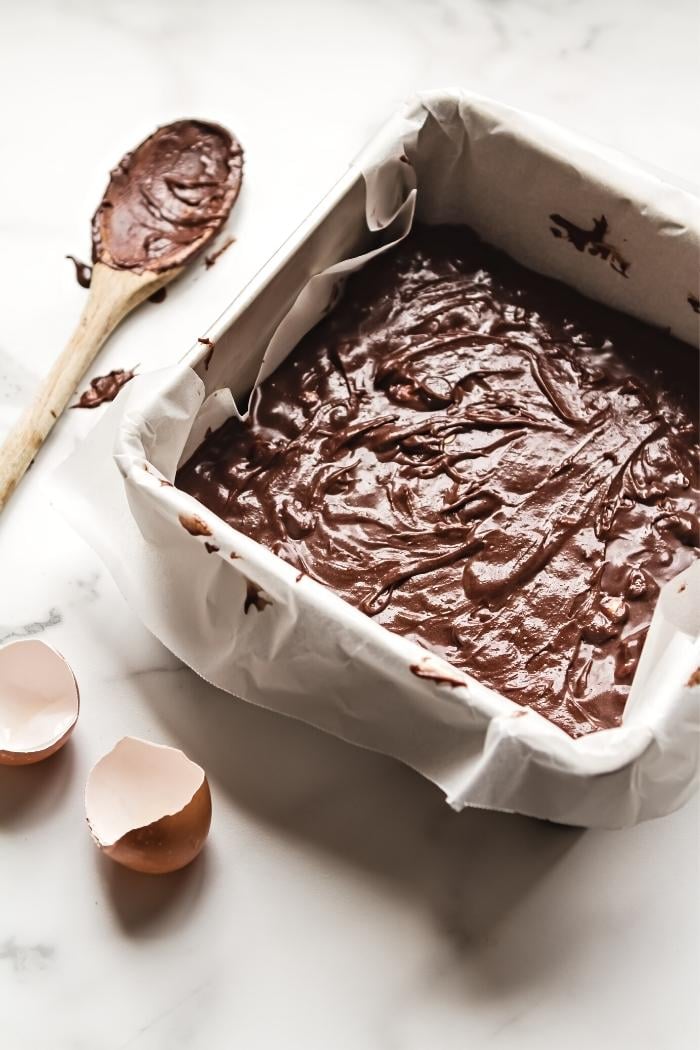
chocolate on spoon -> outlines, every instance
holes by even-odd
[[[75,333],[44,380],[28,412],[18,421],[0,449],[0,505],[1,509],[34,458],[101,346],[121,320],[144,300],[179,276],[187,265],[207,248],[225,223],[236,200],[242,180],[243,151],[237,140],[222,126],[197,120],[182,120],[160,128],[120,161],[113,173],[92,221],[93,267],[89,298]]]
[[[224,224],[238,195],[242,176],[242,150],[238,142],[222,127],[188,119],[160,128],[131,154],[127,154],[112,172],[109,184],[92,222],[93,262],[136,273],[162,273],[184,266],[207,245]]]

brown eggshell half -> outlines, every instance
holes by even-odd
[[[88,778],[85,799],[88,823],[94,839],[104,853],[119,864],[136,871],[149,874],[163,874],[178,870],[191,862],[201,851],[209,831],[212,811],[210,789],[203,769],[178,749],[126,736],[95,765]]]
[[[26,765],[42,761],[61,749],[72,733],[79,715],[79,691],[75,677],[69,665],[58,652],[39,639],[20,639],[0,648],[0,764],[13,766]]]

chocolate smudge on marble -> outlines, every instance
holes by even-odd
[[[687,300],[693,310],[696,314],[700,314],[700,298],[699,298],[691,293],[688,293]]]
[[[91,380],[89,388],[82,393],[78,401],[71,408],[79,408],[92,409],[104,403],[113,401],[123,386],[134,378],[135,370],[126,370],[116,369],[103,376],[98,376]]]
[[[214,553],[219,551],[220,549],[219,547],[209,542],[205,541],[204,546],[208,553]]]
[[[693,671],[688,680],[686,685],[691,688],[700,686],[700,667]]]
[[[230,236],[215,250],[204,257],[205,268],[210,269],[227,250],[231,246],[235,243],[236,237]]]

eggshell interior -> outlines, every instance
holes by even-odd
[[[88,778],[85,797],[87,817],[93,834],[103,847],[112,846],[131,830],[145,827],[166,816],[179,813],[189,803],[204,781],[204,770],[178,749],[156,744],[137,738],[126,737],[117,743],[114,748],[95,765]]]
[[[40,640],[30,639],[13,642],[0,649],[0,752],[29,753],[41,751],[52,745],[68,732],[77,719],[79,707],[79,699],[76,681],[68,664],[57,652]]]

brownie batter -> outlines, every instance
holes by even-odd
[[[126,155],[112,173],[106,192],[93,218],[93,259],[116,269],[157,272],[183,265],[211,240],[212,234],[223,226],[238,195],[242,178],[243,152],[239,143],[226,129],[216,124],[193,120],[182,120],[158,129],[132,153]]]
[[[232,524],[390,629],[411,638],[522,705],[529,705],[575,736],[619,723],[660,587],[698,555],[697,355],[672,338],[585,299],[562,285],[524,269],[462,227],[418,227],[398,249],[372,263],[350,281],[341,304],[313,330],[263,386],[246,424],[232,419],[209,437],[177,475],[177,484]]]

